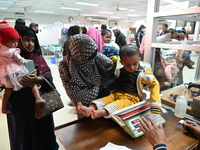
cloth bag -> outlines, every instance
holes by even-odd
[[[59,93],[53,85],[44,77],[43,78],[44,82],[46,82],[49,86],[50,91],[49,89],[46,93],[41,94],[41,96],[45,101],[46,99],[46,103],[42,104],[44,103],[35,104],[35,116],[37,119],[41,119],[60,109],[64,107],[63,103],[60,97],[60,94]]]

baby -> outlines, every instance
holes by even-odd
[[[6,21],[2,21],[1,23],[0,21],[0,87],[5,87],[5,91],[2,100],[2,113],[7,114],[12,112],[10,110],[6,108],[7,102],[12,93],[12,91],[16,91],[20,90],[23,86],[20,83],[20,81],[25,74],[29,73],[24,64],[30,60],[26,60],[20,56],[20,49],[16,48],[18,45],[18,40],[20,37],[17,31],[8,25]],[[36,84],[30,85],[30,89],[31,88],[36,100],[36,103],[45,103],[45,99],[44,101],[40,96],[40,94],[38,88]]]
[[[107,55],[105,56],[110,57],[116,55],[118,56],[119,54],[119,46],[113,41],[111,41],[112,36],[112,32],[108,29],[103,29],[101,33],[102,39],[104,46],[102,49],[104,55]]]

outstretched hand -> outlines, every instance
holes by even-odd
[[[157,126],[153,119],[150,116],[149,118],[150,122],[148,122],[143,116],[141,120],[140,121],[140,125],[139,123],[140,128],[143,132],[145,136],[152,146],[154,146],[158,144],[165,144],[165,133],[161,122],[159,125],[160,126]]]

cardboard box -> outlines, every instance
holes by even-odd
[[[199,117],[200,117],[200,96],[196,97],[194,97],[192,105],[191,112],[194,116]]]

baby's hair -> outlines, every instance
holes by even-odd
[[[130,44],[123,46],[120,51],[120,58],[121,60],[123,56],[129,56],[130,57],[135,55],[139,55],[140,57],[140,52],[137,46],[133,44]]]
[[[103,31],[102,29],[101,35],[103,36],[107,34],[108,33],[112,34],[112,32],[108,29],[104,29]]]

